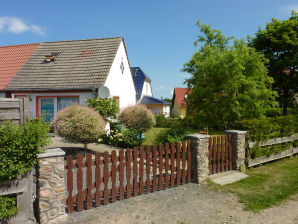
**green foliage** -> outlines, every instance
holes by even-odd
[[[118,122],[111,122],[110,125],[110,129],[113,130],[118,130],[120,133],[122,130],[122,124]]]
[[[139,136],[137,132],[133,130],[129,129],[124,129],[122,132],[117,130],[111,130],[109,134],[108,133],[101,135],[99,139],[98,138],[98,142],[105,144],[114,146],[116,147],[131,148],[138,145],[139,144],[139,140],[138,138]]]
[[[41,150],[49,141],[47,134],[49,130],[49,125],[42,120],[29,120],[25,127],[21,125],[14,125],[9,122],[1,126],[0,127],[0,179],[5,180],[9,180],[15,178],[20,174],[23,174],[31,170],[32,167],[37,164],[38,159],[37,156],[41,151]]]
[[[155,117],[156,123],[155,127],[161,127],[165,128],[170,126],[171,120],[170,118],[166,118],[165,115],[161,114],[156,114]]]
[[[293,141],[293,147],[298,147],[298,139],[297,139]]]
[[[158,133],[155,139],[155,143],[158,144],[170,143],[175,142],[181,142],[185,140],[186,140],[186,136],[189,132],[182,126],[177,126],[169,129],[162,130],[162,131]]]
[[[268,108],[265,113],[265,116],[268,117],[274,117],[281,116],[282,110],[281,108],[276,108],[270,107],[272,108]]]
[[[96,142],[100,135],[105,132],[105,123],[101,115],[91,108],[86,107],[78,105],[73,105],[66,108],[58,113],[57,117],[53,123],[54,131],[59,135],[71,141],[76,142],[80,142],[84,144],[86,150],[86,145],[92,142]]]
[[[183,71],[190,73],[191,77],[185,81],[190,89],[192,87],[192,93],[187,97],[188,108],[195,120],[203,122],[200,125],[206,126],[207,124],[216,128],[225,129],[233,127],[235,121],[244,119],[257,118],[263,115],[269,107],[276,104],[274,100],[276,93],[270,89],[274,79],[267,76],[267,70],[264,64],[266,60],[263,55],[248,47],[243,40],[234,40],[232,45],[229,43],[232,37],[227,38],[221,34],[220,30],[212,30],[208,25],[202,25],[198,22],[198,26],[203,34],[198,39],[195,44],[202,42],[201,47],[184,66]]]
[[[134,106],[131,106],[123,109],[119,116],[118,120],[128,128],[135,131],[139,134],[139,146],[141,143],[141,139],[142,133],[143,133],[151,128],[155,125],[156,122],[153,113],[146,108],[142,106],[138,105]]]
[[[164,128],[169,128],[177,126],[183,126],[186,128],[198,128],[198,124],[192,117],[188,116],[184,118],[179,118],[175,117],[171,118],[167,118],[162,114],[157,114],[159,115],[155,115],[156,123],[155,127]]]
[[[107,98],[103,99],[99,98],[94,98],[90,99],[87,99],[86,102],[87,106],[94,109],[96,111],[101,114],[102,117],[107,121],[110,119],[116,119],[119,111],[119,108],[118,103],[116,98]]]
[[[243,121],[237,123],[239,129],[246,130],[248,131],[250,139],[251,140],[256,142],[256,144],[252,149],[248,149],[251,158],[256,158],[262,156],[266,156],[286,150],[290,148],[292,142],[288,142],[280,144],[273,145],[260,147],[259,142],[274,138],[289,136],[293,135],[294,133],[298,133],[298,115],[287,115],[289,116],[269,117],[263,117],[260,119],[243,120]]]
[[[7,219],[12,216],[16,214],[20,209],[18,206],[17,208],[16,197],[12,197],[2,196],[0,198],[0,220],[4,220]]]
[[[250,157],[253,159],[256,158],[263,156],[267,156],[284,151],[290,149],[292,142],[287,142],[279,144],[278,144],[266,146],[261,146],[263,147],[258,146],[258,145],[249,150]]]
[[[295,133],[298,133],[298,115],[289,115],[287,116],[273,117],[271,118],[267,117],[263,117],[259,119],[256,119],[244,120],[237,123],[237,128],[248,131],[250,137],[252,141],[262,141],[267,140],[273,138],[288,136],[289,136]]]
[[[253,47],[264,54],[269,60],[267,67],[269,71],[269,75],[274,78],[273,88],[278,91],[279,101],[283,107],[283,113],[287,115],[287,108],[290,106],[294,106],[294,97],[298,90],[298,53],[298,13],[292,11],[291,17],[287,20],[281,21],[274,19],[266,25],[266,29],[259,28],[255,38],[251,38],[249,45]]]

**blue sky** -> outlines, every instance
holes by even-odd
[[[199,29],[194,25],[198,19],[203,24],[210,24],[212,28],[221,30],[223,34],[229,36],[233,35],[237,38],[245,38],[249,35],[253,36],[259,26],[263,26],[273,18],[283,20],[288,18],[292,9],[298,10],[298,0],[211,0],[207,1],[199,0],[163,0],[139,1],[135,0],[119,1],[104,1],[86,0],[82,1],[58,0],[43,1],[27,0],[10,0],[1,2],[0,15],[0,46],[51,41],[124,36],[131,66],[139,66],[149,75],[152,81],[153,93],[155,97],[171,97],[171,92],[174,87],[184,87],[183,81],[189,76],[181,72],[184,63],[188,61],[196,49],[193,44],[199,34]]]

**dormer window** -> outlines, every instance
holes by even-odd
[[[60,53],[54,52],[53,52],[49,55],[44,56],[47,58],[44,60],[44,63],[47,63],[54,62],[57,58]]]

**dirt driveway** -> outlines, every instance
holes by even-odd
[[[188,184],[178,187],[136,197],[97,208],[92,209],[70,215],[67,220],[62,224],[74,224],[78,223],[91,224],[103,223],[112,224],[116,223],[127,224],[139,223],[158,224],[183,224],[206,223],[211,224],[215,223],[224,224],[236,223],[255,224],[271,224],[275,223],[290,224],[298,224],[298,195],[278,206],[268,209],[256,214],[248,211],[243,211],[243,207],[235,195],[221,192],[214,191],[208,187],[200,187],[195,184]]]

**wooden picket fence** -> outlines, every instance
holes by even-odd
[[[75,211],[80,211],[103,205],[134,196],[140,195],[171,187],[177,186],[191,181],[191,156],[190,141],[179,143],[174,143],[156,146],[157,145],[124,150],[120,150],[117,157],[115,149],[110,156],[109,152],[104,152],[103,154],[97,153],[95,155],[87,154],[84,160],[82,155],[78,155],[75,160],[71,155],[67,156],[67,163],[65,167],[67,174],[67,187],[68,195],[66,200],[68,213],[72,213]]]
[[[209,174],[213,174],[222,172],[230,170],[232,170],[232,150],[231,139],[231,135],[228,135],[224,136],[218,136],[210,137],[209,142]]]

